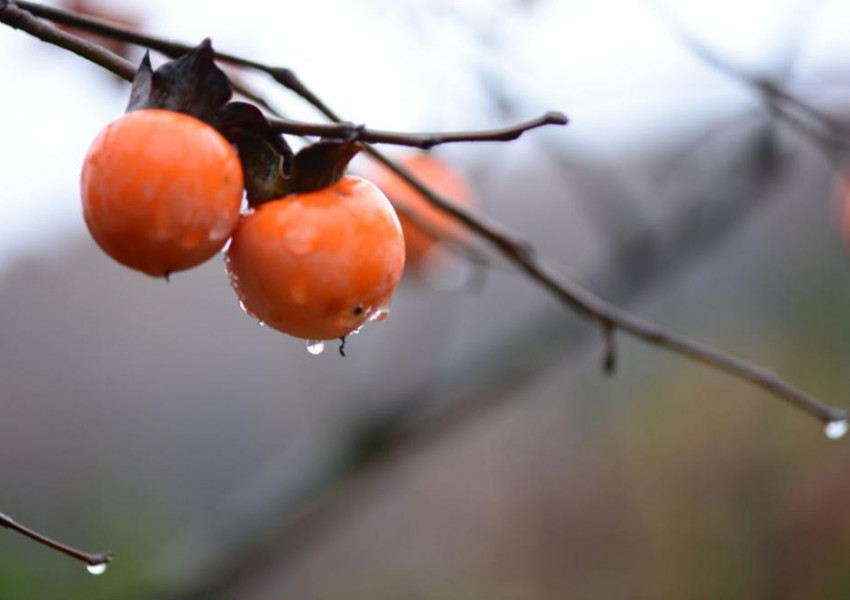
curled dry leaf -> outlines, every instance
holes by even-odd
[[[322,139],[307,145],[294,154],[282,135],[274,131],[264,115],[256,106],[242,102],[230,102],[218,112],[214,124],[219,131],[237,147],[245,176],[246,191],[250,204],[257,205],[292,194],[315,191],[331,186],[342,178],[350,161],[362,148],[362,144],[350,139]]]
[[[195,48],[179,58],[165,63],[155,70],[151,66],[149,53],[145,54],[133,81],[127,111],[156,108],[170,110],[187,114],[211,125],[219,112],[232,96],[231,85],[225,73],[215,64],[213,48],[209,39],[205,39]]]

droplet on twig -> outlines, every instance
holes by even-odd
[[[825,434],[829,439],[836,440],[841,438],[848,432],[848,421],[845,419],[830,421],[825,427]]]

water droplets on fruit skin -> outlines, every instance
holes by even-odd
[[[387,319],[390,314],[390,310],[389,306],[382,306],[374,310],[368,317],[367,322],[371,323],[376,322],[381,322]]]
[[[848,430],[848,421],[845,419],[840,419],[829,422],[825,427],[825,435],[830,439],[837,440],[845,436]]]
[[[96,576],[101,575],[106,572],[107,568],[107,563],[105,562],[92,565],[87,565],[86,568],[89,573]]]
[[[324,351],[325,345],[323,341],[317,340],[308,340],[307,343],[307,350],[310,354],[315,356],[320,355]]]

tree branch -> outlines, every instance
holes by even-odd
[[[833,163],[840,164],[850,150],[850,128],[814,107],[786,89],[779,83],[769,78],[750,74],[728,61],[702,41],[691,31],[667,8],[655,0],[651,0],[650,4],[667,24],[678,40],[695,56],[718,71],[755,91],[769,109],[783,119],[793,128],[819,146]]]
[[[111,552],[92,554],[78,550],[46,536],[17,522],[7,515],[0,513],[0,527],[7,528],[23,535],[41,544],[59,552],[82,562],[91,567],[103,567],[110,562],[113,557]],[[0,10],[2,10],[2,5],[0,5]]]
[[[608,303],[560,274],[538,257],[535,250],[529,243],[482,216],[477,216],[439,197],[403,169],[373,149],[373,156],[404,179],[433,204],[451,214],[493,244],[504,256],[559,299],[585,317],[611,329],[618,329],[644,342],[662,347],[751,383],[768,391],[827,423],[846,420],[846,411],[828,406],[781,379],[773,372],[718,351],[634,316]]]
[[[372,417],[359,434],[342,441],[329,458],[318,466],[311,464],[294,485],[279,484],[274,491],[238,509],[213,515],[200,530],[205,537],[194,542],[196,547],[215,548],[212,558],[201,565],[186,569],[193,561],[184,555],[165,554],[162,563],[182,565],[182,581],[173,588],[157,589],[156,581],[133,597],[142,600],[213,600],[238,596],[244,585],[273,570],[276,575],[322,540],[343,520],[353,517],[391,468],[402,469],[410,460],[521,396],[522,389],[548,370],[565,368],[565,361],[580,355],[594,332],[577,321],[565,319],[554,310],[547,310],[508,332],[492,346],[458,361],[440,375],[440,406],[435,406],[433,377],[374,404],[393,407]],[[769,193],[788,163],[770,157],[765,161],[748,145],[729,157],[736,170],[721,177],[712,173],[708,203],[701,188],[676,193],[678,207],[663,224],[638,227],[614,236],[610,251],[588,268],[590,285],[629,305],[655,284],[674,278],[750,221],[770,198]],[[267,466],[259,471],[277,473],[281,470]],[[269,489],[266,484],[247,486]],[[646,248],[656,249],[647,258]],[[720,178],[726,185],[712,185]],[[363,447],[373,449],[364,457]]]
[[[0,10],[6,9],[7,15],[0,14],[0,21],[29,33],[42,40],[71,51],[101,66],[127,81],[132,81],[136,68],[132,63],[95,44],[46,24],[33,16],[43,16],[60,23],[131,43],[137,43],[171,56],[178,56],[190,50],[189,46],[155,38],[94,18],[29,2],[11,2],[0,0]],[[527,131],[548,125],[565,125],[569,122],[566,116],[556,111],[550,111],[539,117],[513,125],[490,130],[449,133],[408,133],[373,130],[351,123],[317,124],[281,118],[270,118],[269,122],[275,131],[286,134],[356,139],[365,143],[382,143],[408,146],[426,150],[442,144],[460,142],[513,141]],[[268,103],[252,92],[240,86],[234,86],[236,90],[270,112],[276,112]],[[257,69],[257,63],[242,60],[227,54],[216,52],[218,58]],[[277,71],[270,67],[262,70],[266,72]]]
[[[20,0],[17,4],[36,16],[48,19],[54,22],[71,26],[107,37],[131,43],[157,51],[174,59],[192,49],[189,45],[149,35],[99,19],[25,0]],[[341,121],[326,105],[301,82],[290,68],[272,66],[225,52],[216,52],[216,57],[224,62],[264,72],[276,81],[301,97],[331,119],[337,122]],[[0,0],[6,3],[10,0]]]
[[[0,0],[0,22],[4,23],[15,29],[23,31],[45,42],[64,48],[128,81],[132,81],[136,68],[133,64],[99,45],[59,29],[37,18],[10,0]]]
[[[286,119],[270,118],[269,121],[274,131],[287,134],[353,139],[366,143],[379,143],[409,146],[427,150],[441,144],[463,142],[510,141],[519,138],[524,132],[548,125],[565,125],[569,122],[566,116],[556,111],[550,111],[539,117],[513,125],[490,130],[447,133],[405,133],[374,130],[348,122],[341,122],[330,124],[314,124]]]
[[[505,258],[560,301],[582,316],[614,332],[618,329],[645,343],[664,348],[764,389],[827,424],[847,420],[847,412],[825,404],[784,380],[771,370],[736,358],[632,315],[607,302],[563,275],[540,257],[532,244],[494,220],[455,204],[435,193],[407,171],[369,144],[364,147],[370,155],[398,175],[434,206],[455,218],[495,247]],[[44,24],[16,6],[9,0],[0,0],[0,21],[91,59],[88,54],[98,58],[95,62],[125,78],[128,62],[99,47],[93,52],[89,43]],[[341,119],[298,79],[291,70],[273,67],[224,53],[215,53],[220,59],[266,72],[286,87],[294,91],[333,121],[341,123]],[[166,53],[190,47],[141,34],[127,35],[125,28],[99,25],[96,32],[106,36],[121,34],[120,39],[142,44]],[[60,11],[29,2],[19,2],[21,6],[47,17],[84,29],[95,20],[78,16],[73,23]],[[111,61],[103,60],[103,53],[113,56]]]

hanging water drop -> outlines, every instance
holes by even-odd
[[[310,354],[315,356],[319,355],[323,352],[325,345],[323,341],[315,340],[309,340],[307,343],[307,350]]]
[[[371,323],[381,322],[385,320],[389,317],[390,312],[390,308],[388,307],[380,307],[375,310],[369,317],[367,321]]]
[[[845,418],[840,420],[830,421],[825,427],[825,434],[829,439],[836,440],[841,438],[848,432],[848,422]]]
[[[104,563],[100,563],[92,565],[87,565],[86,568],[89,573],[96,576],[101,575],[106,572],[107,568],[107,562],[102,562]]]

